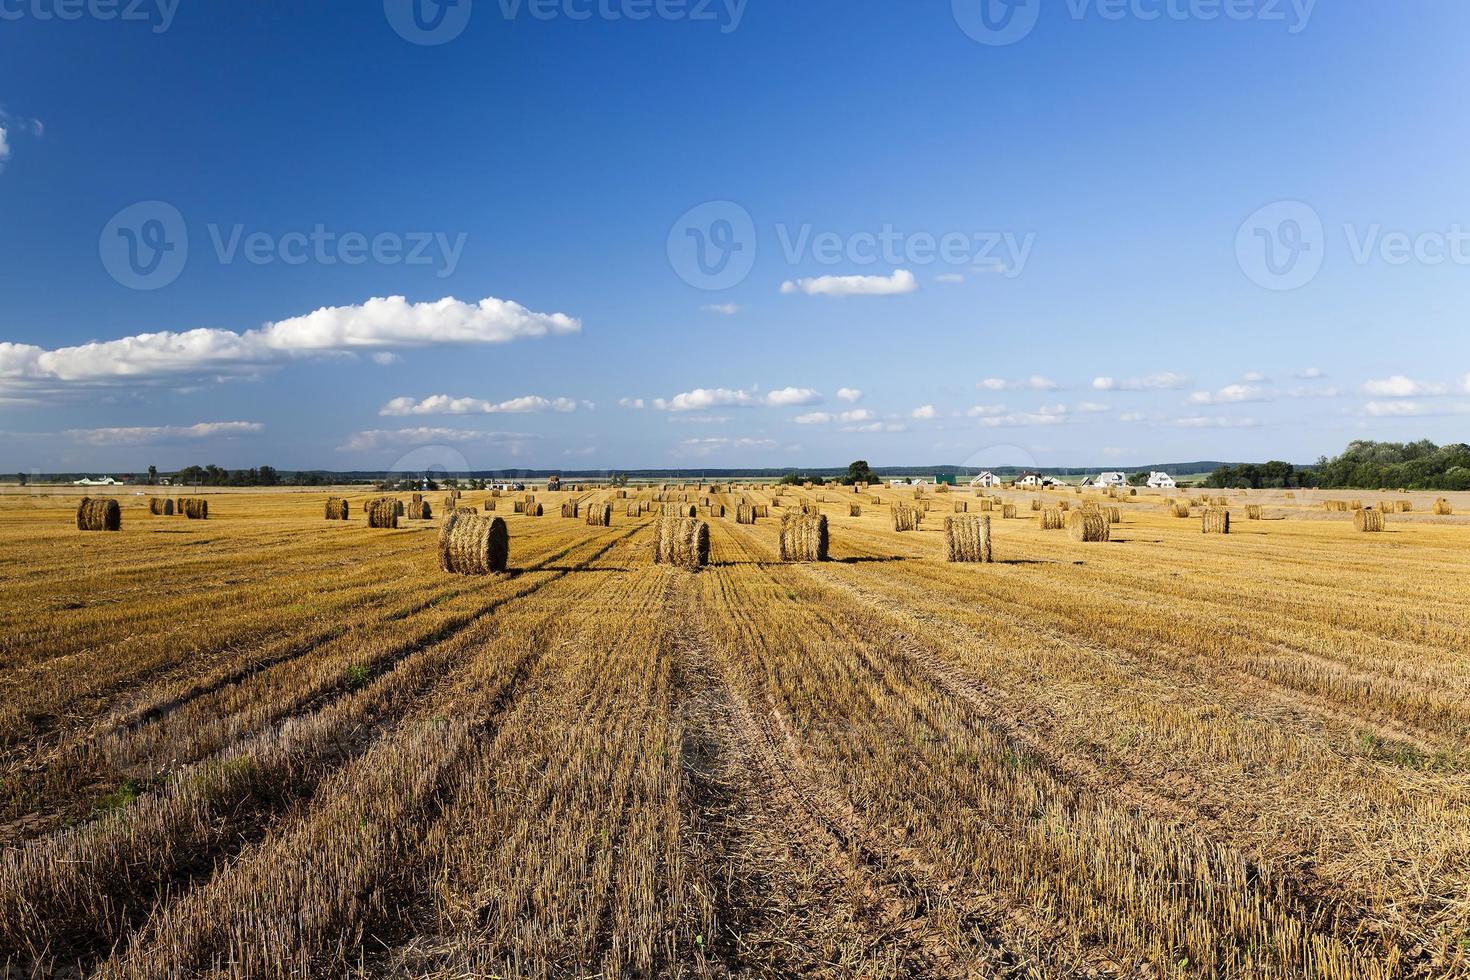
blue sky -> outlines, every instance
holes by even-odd
[[[0,0],[0,469],[6,472],[186,465],[370,468],[438,462],[568,469],[1008,462],[1107,466],[1202,458],[1311,460],[1356,438],[1461,440],[1470,406],[1470,343],[1463,328],[1470,275],[1470,184],[1463,177],[1470,126],[1459,93],[1470,7],[1442,0],[1380,8],[1290,0],[997,0],[910,3],[816,0],[796,5],[694,0],[392,0],[354,4],[195,4],[161,0]]]

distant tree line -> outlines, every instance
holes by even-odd
[[[1218,468],[1207,478],[1206,485],[1213,488],[1268,489],[1315,487],[1330,489],[1367,489],[1392,488],[1443,490],[1470,490],[1470,446],[1460,443],[1439,446],[1428,440],[1405,443],[1354,440],[1341,454],[1330,458],[1324,456],[1313,467],[1299,467],[1279,461],[1256,464],[1225,465]]]
[[[267,465],[237,470],[228,470],[213,464],[204,466],[192,465],[180,469],[172,478],[174,483],[188,485],[247,487],[292,485],[301,486],[316,486],[329,485],[334,482],[328,475],[317,472],[299,472],[286,479],[277,469]],[[157,476],[156,467],[149,467],[149,483],[156,482]]]

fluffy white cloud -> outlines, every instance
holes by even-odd
[[[978,419],[982,426],[991,428],[1049,426],[1063,424],[1069,421],[1065,405],[1042,406],[1035,412],[983,416]]]
[[[1119,414],[1119,421],[1126,423],[1134,423],[1143,422],[1146,417],[1143,413],[1137,412],[1127,412]]]
[[[862,424],[844,426],[842,431],[853,433],[877,433],[881,432],[892,433],[899,433],[907,431],[907,426],[900,423],[887,423],[876,421]]]
[[[187,376],[242,374],[301,355],[339,353],[386,348],[455,344],[495,344],[525,338],[578,332],[580,321],[560,313],[535,313],[512,301],[487,298],[473,304],[447,298],[434,302],[412,304],[400,296],[371,299],[361,305],[323,308],[306,315],[269,324],[244,333],[215,328],[156,332],[50,350],[31,345],[0,342],[0,382],[34,385],[143,383]]]
[[[656,409],[674,412],[698,411],[718,407],[789,407],[818,404],[822,401],[820,393],[808,388],[786,387],[764,393],[757,389],[698,388],[677,394],[669,399],[654,399],[652,403]]]
[[[196,440],[214,437],[225,438],[262,432],[265,428],[264,424],[256,422],[231,421],[198,423],[190,426],[124,427],[65,430],[65,434],[76,441],[90,446],[145,445],[175,441]]]
[[[1271,395],[1266,389],[1258,385],[1240,384],[1231,384],[1214,392],[1204,391],[1196,391],[1188,397],[1188,404],[1207,405],[1271,401]]]
[[[1119,380],[1110,376],[1102,376],[1094,378],[1092,385],[1095,390],[1145,391],[1178,389],[1188,384],[1188,378],[1178,373],[1165,371],[1135,378]]]
[[[1269,379],[1263,372],[1257,371],[1247,371],[1242,377],[1242,381],[1246,383],[1255,384],[1266,383]]]
[[[1052,380],[1040,375],[1033,375],[1024,380],[1011,380],[1000,378],[987,378],[978,383],[977,387],[992,391],[1016,390],[1052,391],[1059,390],[1061,386]]]
[[[620,407],[637,410],[645,408],[645,401],[641,398],[628,398],[620,398],[618,403]]]
[[[873,419],[875,415],[870,411],[863,408],[838,413],[814,412],[798,416],[792,420],[797,423],[805,425],[838,422],[850,423],[867,421]]]
[[[1447,386],[1443,384],[1418,381],[1402,375],[1394,375],[1388,378],[1368,380],[1363,386],[1363,392],[1368,395],[1382,397],[1402,398],[1441,395],[1447,391]]]
[[[350,435],[338,451],[366,451],[423,446],[442,443],[473,443],[477,442],[511,444],[517,444],[532,438],[528,433],[494,432],[433,427],[417,427],[393,430],[369,430]]]
[[[408,397],[394,398],[380,409],[379,415],[399,417],[426,415],[511,414],[551,412],[567,413],[577,411],[576,400],[562,397],[550,399],[540,396],[524,396],[494,403],[483,399],[471,398],[457,398],[440,394],[418,400]]]
[[[837,397],[841,400],[849,402],[858,402],[863,396],[863,392],[859,389],[847,387],[842,387],[837,390]],[[1467,388],[1470,388],[1470,375],[1467,375]]]
[[[837,297],[864,295],[894,295],[912,293],[918,289],[917,279],[910,271],[901,269],[896,271],[890,276],[824,276],[783,282],[781,289],[782,294],[800,293]]]
[[[402,362],[401,356],[392,352],[377,352],[372,355],[373,362],[381,366],[390,366]]]
[[[1006,414],[1006,405],[997,404],[995,405],[979,405],[971,407],[966,413],[969,417],[976,418],[1000,416]]]
[[[1174,420],[1174,425],[1187,428],[1239,428],[1254,427],[1260,425],[1260,421],[1249,418],[1233,418],[1217,416],[1213,417],[1199,416],[1191,416]]]
[[[1286,390],[1284,394],[1290,398],[1336,398],[1343,394],[1343,390],[1335,386],[1312,386],[1295,386]]]
[[[1295,374],[1295,377],[1302,380],[1315,380],[1325,377],[1324,371],[1316,367],[1307,367]]]
[[[936,408],[931,404],[927,404],[914,409],[911,413],[911,418],[924,420],[936,418],[938,413]]]
[[[11,153],[11,149],[8,140],[8,130],[4,127],[0,125],[0,164],[3,164],[9,157]]]
[[[1373,417],[1410,417],[1426,415],[1429,411],[1427,406],[1419,402],[1407,401],[1381,402],[1371,401],[1364,405],[1364,413]]]
[[[1080,402],[1075,407],[1075,411],[1079,413],[1093,414],[1109,412],[1109,407],[1103,404],[1094,402]]]

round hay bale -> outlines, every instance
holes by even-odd
[[[690,517],[672,516],[660,516],[655,524],[654,560],[656,564],[669,564],[695,570],[708,564],[709,557],[709,528],[707,523]]]
[[[752,525],[756,524],[756,515],[754,505],[743,503],[738,505],[737,504],[735,518],[737,524]]]
[[[923,511],[918,508],[905,504],[898,503],[891,505],[890,510],[894,530],[898,532],[905,532],[917,530],[923,520]]]
[[[449,513],[439,532],[438,547],[441,568],[447,572],[465,575],[482,575],[503,572],[508,568],[509,535],[506,523],[501,517],[482,517],[459,509]]]
[[[406,518],[413,520],[428,520],[432,518],[432,513],[431,508],[428,502],[424,501],[420,495],[415,495],[418,499],[411,501],[406,510]]]
[[[1044,509],[1043,502],[1038,498],[1033,498],[1030,502],[1030,510],[1034,512],[1039,512]]]
[[[1247,505],[1246,510],[1246,515],[1248,520],[1263,520],[1261,505]]]
[[[681,503],[671,503],[669,504],[664,504],[661,510],[661,515],[669,517],[679,517],[689,519],[697,517],[697,508],[693,505]]]
[[[183,498],[183,513],[186,518],[192,520],[201,520],[208,519],[208,500],[200,497]]]
[[[175,513],[175,504],[173,499],[166,498],[161,501],[161,514],[164,516],[173,516]]]
[[[1385,527],[1385,515],[1383,511],[1372,509],[1355,510],[1354,517],[1354,525],[1359,532],[1382,532]]]
[[[819,562],[827,560],[829,541],[827,518],[823,515],[798,514],[792,511],[783,516],[780,534],[780,557],[783,562]]]
[[[1045,531],[1050,530],[1063,530],[1066,526],[1066,513],[1060,508],[1046,508],[1041,510],[1041,529]]]
[[[1413,508],[1413,503],[1409,500],[1396,501],[1396,508],[1397,512],[1402,513],[1412,512]]]
[[[157,497],[150,497],[148,506],[150,515],[162,515],[162,499]]]
[[[1202,534],[1229,534],[1231,517],[1228,508],[1212,506],[1205,509],[1202,516]]]
[[[533,517],[540,517],[544,515],[544,509],[543,504],[536,502],[526,502],[524,512],[526,516]]]
[[[575,519],[580,516],[580,508],[578,502],[569,502],[563,503],[561,507],[561,518]]]
[[[396,529],[398,525],[398,516],[397,501],[392,498],[384,497],[370,499],[364,506],[369,528]]]
[[[328,497],[325,506],[325,520],[347,520],[349,515],[349,504],[346,499],[337,497]]]
[[[1109,542],[1111,537],[1111,525],[1099,511],[1080,510],[1071,513],[1067,519],[1068,534],[1073,540],[1081,542]]]
[[[849,517],[862,517],[862,508],[860,504],[849,504],[848,511],[849,509]]]
[[[1103,511],[1104,515],[1108,520],[1110,524],[1117,524],[1121,523],[1121,509],[1116,506],[1110,506]]]
[[[948,517],[944,521],[948,561],[959,563],[992,563],[991,517],[987,515]]]
[[[482,504],[482,509],[486,512],[493,512],[497,510],[498,503],[496,499],[492,498],[486,498]]]
[[[956,500],[953,504],[952,512],[956,514],[961,514],[968,513],[968,501]],[[990,501],[982,500],[980,510],[989,510],[989,507],[985,506]]]
[[[1006,503],[1002,505],[1001,510],[1002,519],[1015,519],[1017,516],[1017,507],[1013,504]]]
[[[1170,505],[1169,511],[1170,515],[1175,518],[1189,518],[1191,515],[1191,506],[1187,503],[1176,503]]]
[[[1449,502],[1444,498],[1438,498],[1433,506],[1433,513],[1438,516],[1448,516],[1453,514],[1453,509]]]
[[[585,522],[590,526],[605,527],[611,526],[612,508],[610,503],[588,505]]]
[[[119,503],[114,498],[95,498],[83,497],[79,503],[76,515],[76,525],[79,531],[120,531],[121,509]]]

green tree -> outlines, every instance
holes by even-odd
[[[871,483],[875,481],[875,476],[866,460],[857,460],[849,464],[846,477],[841,482],[848,485],[856,483]]]

